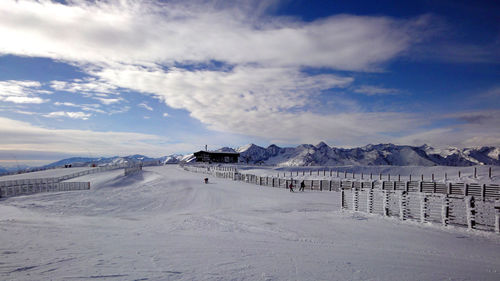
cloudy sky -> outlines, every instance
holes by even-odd
[[[1,0],[0,6],[0,167],[21,163],[35,165],[70,156],[102,156],[140,154],[158,156],[199,150],[206,144],[211,148],[240,146],[251,142],[264,146],[271,144],[292,145],[324,141],[331,146],[350,147],[378,143],[464,147],[488,145],[500,146],[500,6],[494,1],[325,1],[299,0],[267,1],[167,1]]]

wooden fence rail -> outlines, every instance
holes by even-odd
[[[477,200],[474,195],[454,195],[434,193],[418,192],[409,192],[402,190],[347,189],[341,189],[340,195],[342,209],[390,217],[396,217],[402,220],[411,220],[423,223],[436,223],[445,226],[449,225],[487,231],[494,231],[500,234],[500,200],[496,199]]]

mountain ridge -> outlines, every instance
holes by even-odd
[[[387,144],[370,144],[362,147],[350,148],[344,148],[330,147],[325,142],[321,142],[316,145],[306,144],[302,144],[295,147],[286,147],[282,148],[273,144],[266,148],[253,144],[246,145],[235,150],[240,153],[240,161],[251,164],[262,164],[284,166],[314,166],[319,165],[328,166],[361,165],[367,166],[376,165],[411,166],[461,166],[484,165],[500,165],[500,149],[495,147],[480,147],[459,149],[454,147],[443,149],[436,149],[426,145],[418,146]]]

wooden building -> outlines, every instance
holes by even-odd
[[[194,156],[196,157],[196,162],[218,163],[238,163],[239,153],[223,152],[202,151],[194,152]]]

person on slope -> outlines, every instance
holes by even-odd
[[[289,185],[290,192],[294,192],[293,187],[293,182],[291,181]]]
[[[305,192],[304,191],[305,185],[304,181],[301,181],[299,191]]]

